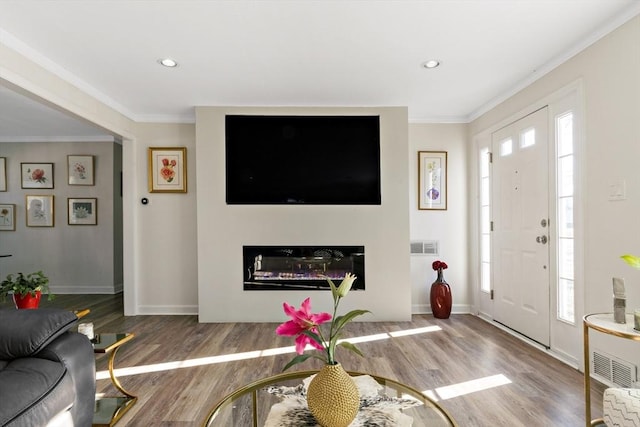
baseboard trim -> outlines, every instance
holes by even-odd
[[[413,304],[412,307],[412,314],[432,314],[431,306],[428,304]],[[468,314],[472,313],[471,310],[471,305],[465,304],[452,304],[452,314]]]
[[[140,315],[198,315],[198,305],[170,306],[162,306],[146,305],[138,306],[137,314]]]
[[[68,286],[63,286],[58,285],[54,286],[50,286],[50,290],[52,294],[111,294],[116,294],[122,292],[122,289],[119,290],[113,286],[94,286],[90,285]]]

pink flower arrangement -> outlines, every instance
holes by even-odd
[[[436,271],[443,270],[448,268],[448,266],[445,262],[437,260],[432,263],[432,267],[434,271]]]
[[[291,319],[277,327],[276,334],[284,336],[295,336],[296,356],[282,369],[285,370],[294,365],[305,361],[311,357],[318,358],[328,364],[336,365],[335,350],[337,345],[352,351],[361,356],[364,356],[355,345],[345,341],[338,342],[342,330],[346,324],[358,316],[370,312],[366,310],[353,310],[342,316],[336,316],[340,300],[347,295],[356,279],[354,275],[347,273],[340,286],[336,287],[332,281],[328,279],[332,294],[334,305],[333,315],[323,312],[315,314],[311,312],[311,305],[310,298],[306,298],[299,309],[283,302],[284,313]],[[319,326],[331,321],[327,341]],[[321,353],[303,354],[307,345],[321,351]]]

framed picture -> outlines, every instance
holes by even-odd
[[[15,211],[16,207],[15,204],[0,204],[0,231],[15,231]]]
[[[26,225],[29,227],[54,227],[54,195],[26,195]]]
[[[187,178],[186,147],[148,147],[148,180],[149,192],[153,193],[172,192],[187,193]]]
[[[97,198],[68,198],[68,225],[97,225]]]
[[[54,188],[53,167],[53,163],[21,163],[21,186],[23,189],[28,188],[45,188],[50,189]]]
[[[443,151],[418,151],[418,158],[419,177],[418,188],[419,195],[418,200],[418,209],[423,210],[447,210],[447,152]]]
[[[6,158],[4,157],[0,157],[0,192],[6,192],[7,190],[6,166]]]
[[[90,155],[67,155],[68,171],[68,185],[79,185],[94,186],[94,157]]]

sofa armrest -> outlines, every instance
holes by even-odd
[[[84,335],[70,331],[61,335],[53,341],[35,356],[38,357],[61,362],[70,374],[74,385],[75,393],[74,403],[71,409],[71,413],[76,426],[91,426],[94,412],[96,387],[95,380],[95,356],[90,340]]]
[[[30,357],[45,347],[59,336],[67,331],[76,324],[77,318],[75,314],[69,311],[50,308],[43,308],[34,310],[0,309],[0,316],[0,354],[0,360],[10,360],[25,357]]]

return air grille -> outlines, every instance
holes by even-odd
[[[594,350],[592,355],[593,359],[592,371],[595,376],[610,384],[625,388],[629,388],[634,387],[637,377],[637,367],[629,362],[618,359],[598,350]]]
[[[439,245],[438,241],[434,240],[432,241],[412,241],[410,244],[410,249],[411,255],[439,255]]]

